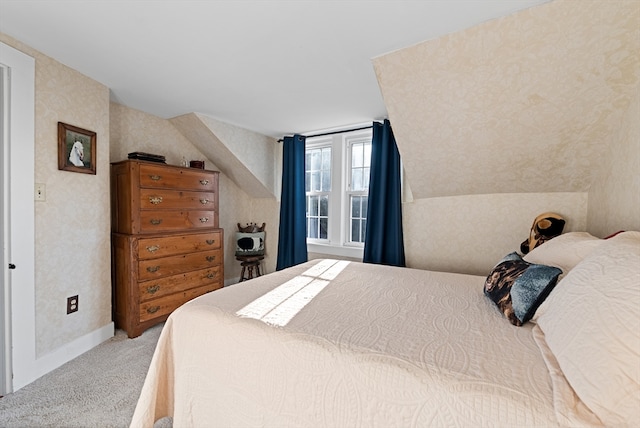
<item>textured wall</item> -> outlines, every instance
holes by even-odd
[[[46,202],[35,202],[35,264],[36,354],[39,358],[77,339],[109,324],[111,320],[109,181],[109,91],[107,87],[0,33],[0,40],[35,58],[36,69],[35,92],[35,182],[46,185]],[[57,170],[57,121],[97,132],[96,175],[83,174]],[[75,294],[79,295],[79,312],[66,315],[66,298]]]
[[[583,231],[586,227],[587,193],[554,193],[548,194],[522,193],[520,194],[496,194],[459,196],[422,199],[403,204],[403,222],[407,265],[414,268],[484,275],[504,256],[513,251],[519,251],[520,245],[527,238],[534,219],[540,213],[551,211],[562,215],[567,222],[563,231]]]
[[[537,192],[584,192],[589,190],[601,159],[608,151],[605,142],[614,134],[632,98],[640,77],[640,2],[631,0],[595,1],[556,0],[536,7],[376,58],[373,63],[411,186],[415,198],[472,194]]]
[[[111,162],[127,159],[128,153],[138,151],[159,154],[165,156],[167,164],[180,166],[183,156],[187,161],[205,159],[205,169],[216,170],[215,166],[176,129],[167,120],[115,103],[110,103],[111,146],[110,157]]]
[[[42,355],[67,343],[72,339],[89,333],[111,322],[111,304],[109,186],[109,92],[107,87],[47,57],[37,55],[36,60],[36,166],[35,181],[46,185],[47,200],[36,204],[36,307],[37,355]],[[97,132],[96,176],[57,170],[57,125],[59,121]],[[79,312],[71,315],[66,315],[66,297],[79,294]]]
[[[589,192],[588,229],[592,234],[603,237],[619,230],[640,230],[640,84],[636,89],[635,97],[617,131],[612,133],[607,140],[608,151],[602,160],[598,170],[598,176]]]
[[[255,197],[275,197],[276,181],[280,179],[280,164],[276,164],[276,148],[278,144],[275,139],[226,123],[204,115],[199,114],[200,119],[206,124],[232,153],[236,158],[240,159],[247,169],[257,178],[262,182],[269,192],[267,195],[251,195]]]

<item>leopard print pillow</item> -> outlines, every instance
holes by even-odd
[[[484,294],[493,301],[513,325],[520,326],[530,320],[539,306],[546,298],[555,286],[562,270],[556,267],[529,263],[523,260],[518,253],[514,252],[504,257],[493,269],[487,277],[484,286]]]

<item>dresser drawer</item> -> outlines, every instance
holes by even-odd
[[[215,290],[217,288],[210,286],[204,286],[176,293],[160,298],[148,301],[140,304],[139,315],[140,322],[148,321],[160,317],[168,315],[187,301],[211,291]]]
[[[203,251],[199,252],[154,259],[138,261],[138,280],[144,280],[158,278],[195,270],[213,267],[221,264],[223,259],[222,249],[217,250]]]
[[[217,188],[217,176],[213,174],[200,170],[185,168],[167,168],[166,166],[146,164],[141,164],[139,171],[139,181],[141,187],[156,188],[189,189],[188,190],[207,191],[214,192]]]
[[[159,210],[155,211],[141,211],[139,216],[140,220],[140,233],[152,233],[205,228],[218,228],[217,220],[218,218],[214,211],[194,210]]]
[[[142,238],[138,240],[138,258],[142,260],[208,250],[220,249],[222,245],[222,234],[220,230],[214,232],[169,236],[167,235],[159,237]]]
[[[141,303],[193,288],[201,287],[206,285],[214,289],[222,288],[223,284],[223,279],[221,273],[221,266],[217,266],[210,268],[181,274],[153,280],[138,282],[140,299]]]
[[[140,190],[140,205],[141,209],[185,209],[206,210],[215,209],[216,205],[216,194],[212,192],[183,191],[163,189],[140,189]]]

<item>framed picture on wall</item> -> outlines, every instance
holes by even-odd
[[[60,122],[58,122],[58,169],[67,171],[90,174],[96,175],[96,133],[92,131],[87,130]]]

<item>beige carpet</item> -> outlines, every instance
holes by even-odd
[[[56,427],[128,427],[130,423],[163,323],[150,329],[135,339],[128,339],[123,331],[117,330],[114,337],[14,393],[0,399],[0,427]],[[170,426],[170,420],[164,420],[157,426]]]

